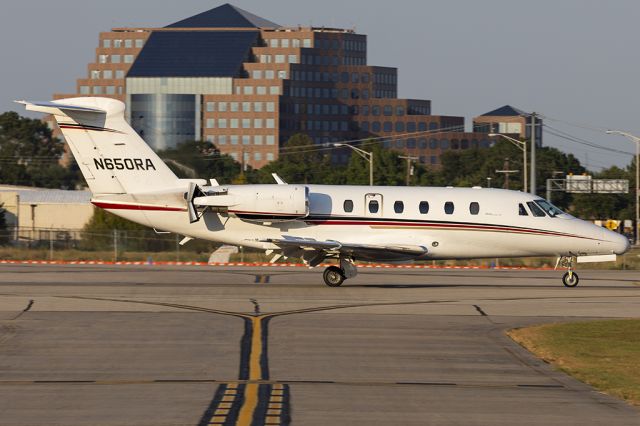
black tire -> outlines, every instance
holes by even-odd
[[[324,281],[327,286],[333,287],[337,287],[341,286],[345,279],[343,271],[339,268],[335,266],[331,266],[326,268],[323,274]]]
[[[571,275],[568,271],[563,275],[562,280],[563,284],[567,287],[576,287],[579,282],[579,278],[578,276],[574,271]]]

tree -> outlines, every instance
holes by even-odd
[[[204,141],[189,141],[178,145],[177,147],[159,151],[158,154],[178,176],[186,178],[197,178],[208,179],[215,178],[221,183],[231,183],[235,181],[240,174],[241,165],[230,156],[222,153],[212,143]],[[190,170],[194,172],[190,177]]]
[[[6,209],[3,209],[4,203],[0,203],[0,246],[4,246],[9,244],[10,236],[6,220]]]
[[[77,167],[71,168],[66,168],[60,165],[59,161],[64,151],[64,147],[60,140],[52,136],[52,132],[45,123],[39,120],[22,117],[15,112],[7,112],[0,115],[0,181],[6,184],[70,189],[75,187],[81,180]]]
[[[340,183],[342,168],[331,165],[331,163],[328,151],[320,150],[321,146],[315,145],[312,139],[306,135],[302,134],[296,134],[285,143],[281,149],[279,158],[263,167],[259,171],[257,178],[259,182],[266,183],[272,183],[273,179],[270,173],[276,173],[289,183],[307,184]]]

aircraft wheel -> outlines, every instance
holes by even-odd
[[[579,282],[579,277],[574,271],[571,275],[568,271],[563,275],[562,280],[563,284],[567,287],[573,287],[577,286]]]
[[[323,274],[323,277],[326,285],[332,287],[337,287],[341,286],[345,279],[343,271],[339,268],[335,266],[331,266],[326,268]]]

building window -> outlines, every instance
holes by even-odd
[[[91,79],[100,79],[100,71],[98,70],[91,70]]]
[[[214,128],[215,124],[215,119],[214,119],[211,118],[206,120],[206,128]]]
[[[391,106],[389,105],[385,105],[383,109],[383,114],[386,116],[392,116],[393,112],[393,110]]]
[[[263,110],[263,106],[262,102],[255,102],[254,105],[254,112],[262,112]]]
[[[106,39],[104,40],[103,41],[103,48],[110,48],[111,46],[111,41],[110,39]]]
[[[116,79],[124,79],[125,76],[124,71],[125,70],[116,70],[115,75]]]
[[[234,118],[235,119],[230,119],[230,128],[235,129],[239,128],[239,120]]]
[[[274,145],[275,143],[275,136],[273,135],[267,135],[266,138],[266,144],[269,145]]]
[[[300,46],[300,40],[298,39],[293,39],[292,42],[292,47],[297,48],[301,47]]]
[[[218,119],[218,125],[217,127],[221,129],[226,129],[227,127],[227,119]]]
[[[93,95],[102,94],[102,87],[100,86],[93,86],[92,91]]]
[[[429,203],[426,201],[421,201],[419,204],[419,212],[422,214],[427,214],[429,211]]]
[[[247,129],[251,128],[251,119],[245,118],[247,119],[242,119],[242,127],[243,129]]]
[[[404,209],[404,205],[402,201],[395,201],[394,206],[394,212],[398,214],[399,214],[403,213]]]
[[[272,153],[268,153],[267,152],[266,157],[268,161],[273,161],[274,159],[274,154]]]
[[[411,133],[416,132],[416,123],[414,122],[407,122],[406,125],[406,130]]]
[[[303,46],[305,48],[310,48],[312,47],[312,43],[310,39],[303,39],[302,47]]]
[[[260,62],[263,63],[271,63],[272,61],[272,56],[270,55],[260,55]]]
[[[478,215],[480,207],[478,202],[471,202],[469,206],[469,210],[471,215]]]
[[[265,95],[267,94],[266,87],[264,86],[257,86],[256,89],[256,94],[259,95]]]
[[[217,137],[218,141],[218,144],[221,145],[226,145],[227,141],[227,136],[225,135],[221,135]]]
[[[396,115],[399,116],[404,116],[405,112],[404,107],[401,106],[397,106],[396,109]]]
[[[259,129],[263,127],[263,120],[258,118],[259,119],[254,119],[254,128]]]
[[[404,122],[398,121],[397,123],[396,121],[395,128],[396,132],[404,132],[405,128]]]
[[[375,105],[371,107],[372,115],[375,116],[379,116],[380,114],[380,107],[381,106]]]
[[[393,126],[392,127],[392,122],[388,121],[385,121],[383,125],[383,128],[384,132],[392,132]]]
[[[120,63],[121,61],[121,55],[111,55],[111,63]]]
[[[257,145],[262,145],[263,143],[263,136],[261,135],[258,135],[254,136],[254,144]]]
[[[113,71],[111,70],[104,70],[103,73],[103,78],[106,79],[112,79],[113,77]]]
[[[270,39],[269,42],[271,48],[277,48],[278,46],[278,39],[272,38],[274,39]]]
[[[275,71],[273,70],[266,70],[265,73],[265,79],[274,79],[275,77]]]
[[[239,140],[239,136],[237,135],[231,135],[230,138],[231,145],[238,145]]]
[[[228,154],[233,158],[233,159],[237,161],[238,154],[236,152],[232,152]]]
[[[284,63],[285,61],[285,55],[275,55],[275,63]]]
[[[254,91],[253,88],[254,90],[253,86],[244,86],[243,89],[243,94],[246,95],[253,95]]]
[[[242,144],[245,145],[250,145],[251,137],[248,135],[243,135],[242,138]]]
[[[257,161],[261,161],[262,159],[262,154],[259,152],[255,152],[254,155],[254,160]]]
[[[108,62],[109,55],[99,55],[99,63],[104,64]]]
[[[298,56],[294,54],[292,55],[288,55],[288,62],[291,63],[298,63]]]
[[[376,133],[380,132],[381,128],[380,122],[378,121],[374,121],[372,124],[372,131]]]
[[[451,215],[449,214],[453,214],[454,210],[454,203],[449,201],[445,203],[444,208],[445,213]]]
[[[443,150],[445,150],[449,148],[449,143],[448,139],[442,139],[440,142],[440,148]]]
[[[140,39],[136,39],[135,42],[135,47],[138,48],[142,48],[144,43],[144,40]]]
[[[114,48],[121,48],[122,46],[122,40],[114,40],[113,43]]]
[[[125,42],[125,46],[123,47],[127,48],[131,48],[133,47],[133,43],[131,39],[126,39]]]
[[[110,95],[115,95],[115,86],[106,86],[105,89],[105,94]]]
[[[237,102],[230,102],[230,111],[233,112],[239,112],[239,103]]]
[[[133,63],[134,56],[132,55],[124,55],[124,63]]]
[[[271,86],[269,92],[272,95],[279,95],[280,93],[280,87],[278,86]]]
[[[226,112],[227,110],[227,103],[225,102],[219,102],[218,105],[218,111],[221,112]]]
[[[275,104],[272,102],[267,102],[266,105],[266,111],[269,112],[274,112],[275,110]]]
[[[89,86],[80,86],[80,94],[86,95],[90,94],[90,91]]]
[[[286,79],[287,77],[287,71],[283,70],[279,70],[281,71],[278,71],[278,78],[281,79]]]
[[[215,110],[215,102],[206,102],[206,111],[209,112],[214,112]]]
[[[353,210],[354,205],[352,200],[345,200],[343,204],[343,208],[344,212],[351,213]]]
[[[252,78],[255,79],[262,79],[262,70],[253,70],[252,73]]]
[[[266,119],[266,128],[272,129],[275,128],[275,120],[273,119]]]

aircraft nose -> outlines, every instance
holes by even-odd
[[[630,249],[630,244],[629,240],[625,235],[614,232],[604,229],[603,229],[605,234],[604,239],[612,243],[612,250],[615,254],[620,255],[624,254],[626,252]]]

